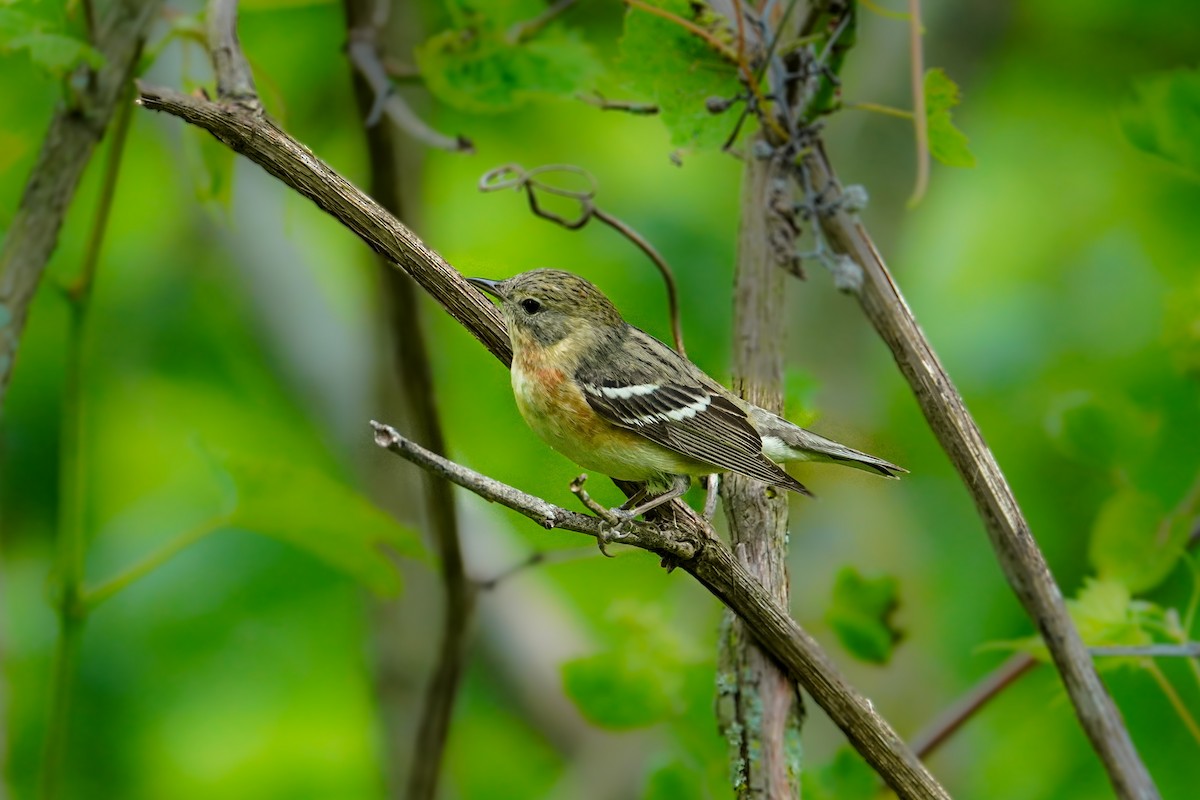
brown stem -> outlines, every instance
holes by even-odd
[[[242,51],[237,34],[237,0],[209,0],[206,10],[206,30],[209,51],[217,81],[217,91],[218,99],[238,104],[250,111],[261,111],[261,107],[250,67]]]
[[[1003,573],[1029,616],[1037,623],[1081,724],[1102,761],[1120,798],[1158,798],[1158,791],[1134,747],[1119,712],[1098,675],[1091,658],[1069,616],[1058,587],[1005,478],[960,395],[914,317],[883,260],[858,218],[841,206],[842,188],[819,142],[809,150],[804,161],[815,189],[823,195],[826,209],[818,215],[821,231],[836,253],[849,257],[856,277],[841,284],[857,298],[866,316],[889,348],[913,392],[929,424],[974,499]]]
[[[55,113],[18,208],[6,234],[0,256],[0,410],[3,404],[30,304],[57,241],[59,230],[84,170],[104,134],[118,102],[134,72],[142,41],[161,4],[160,0],[120,0],[111,4],[97,28],[94,46],[105,58],[104,66],[84,80],[72,103]]]
[[[453,711],[467,660],[467,645],[477,590],[465,571],[458,529],[458,521],[450,483],[423,472],[421,499],[406,511],[412,522],[423,518],[439,557],[443,612],[438,657],[425,693],[413,752],[408,765],[406,796],[411,800],[435,800]],[[355,91],[362,117],[369,120],[365,130],[371,171],[371,195],[397,217],[409,218],[413,203],[405,198],[401,187],[413,178],[402,166],[398,141],[391,126],[369,124],[371,109],[379,104],[380,78],[387,84],[377,44],[383,33],[383,13],[389,6],[380,0],[344,0],[348,27],[351,32],[350,58],[356,64]],[[420,314],[418,289],[411,278],[391,268],[384,257],[379,260],[387,296],[399,398],[409,435],[436,453],[445,451],[445,441],[433,393],[432,370]],[[388,763],[403,763],[397,719],[386,719]],[[390,118],[396,122],[400,98],[394,94],[386,101]],[[401,797],[399,772],[392,770],[391,796]],[[391,717],[401,710],[382,705],[385,716]]]
[[[1037,659],[1026,653],[1016,653],[960,698],[913,738],[911,746],[920,758],[926,759],[965,723],[1004,690],[1037,665]]]

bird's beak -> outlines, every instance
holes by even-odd
[[[497,281],[481,278],[467,278],[466,280],[484,292],[502,300],[504,299],[503,295],[500,289],[501,281]]]

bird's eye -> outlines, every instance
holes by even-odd
[[[536,299],[528,298],[521,301],[520,305],[527,314],[534,314],[542,310],[542,306]]]

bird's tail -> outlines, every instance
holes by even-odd
[[[822,461],[838,463],[895,479],[907,470],[880,458],[853,449],[799,427],[776,415],[757,407],[752,407],[749,411],[750,419],[762,437],[764,454],[774,462],[803,461]]]

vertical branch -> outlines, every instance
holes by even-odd
[[[83,352],[91,293],[113,201],[133,109],[130,83],[127,87],[112,137],[96,211],[79,276],[66,290],[70,310],[59,458],[59,487],[60,501],[56,547],[57,607],[60,628],[51,671],[50,706],[43,748],[39,789],[41,800],[51,800],[59,795],[63,776],[69,728],[71,700],[87,606],[82,600],[86,546],[86,497],[82,389]]]
[[[746,630],[745,622],[731,616],[726,620],[720,658],[718,712],[731,748],[736,793],[739,798],[782,798],[799,796],[799,727],[802,711],[796,686]],[[784,174],[777,159],[749,158],[744,171],[734,296],[733,389],[750,402],[779,413],[783,405],[783,332],[785,327],[784,282],[786,273],[780,268],[772,242],[779,230],[771,209],[775,188]],[[784,609],[789,604],[786,566],[788,517],[787,497],[769,495],[761,482],[731,474],[723,480],[722,492],[734,553]]]
[[[58,233],[79,182],[95,148],[107,128],[119,98],[132,77],[145,34],[160,5],[160,0],[119,0],[111,5],[92,44],[105,56],[105,65],[96,72],[81,66],[79,85],[84,88],[72,98],[72,105],[60,107],[53,118],[16,213],[7,232],[0,255],[0,410],[3,404],[30,303],[57,242]]]
[[[407,745],[397,713],[404,713],[387,702],[386,679],[388,664],[381,665],[380,693],[386,739],[385,758],[390,767],[389,797],[413,800],[433,800],[436,796],[452,713],[466,662],[467,637],[475,603],[475,589],[465,572],[451,484],[441,478],[422,472],[419,506],[439,556],[443,603],[443,618],[438,656],[424,698],[413,754],[402,751]],[[420,319],[418,288],[413,280],[382,258],[380,264],[386,294],[403,423],[412,437],[436,453],[445,452],[445,442],[433,393],[430,359]],[[370,192],[377,201],[397,217],[411,222],[413,204],[400,187],[416,185],[412,164],[401,163],[398,139],[391,124],[376,124],[365,127],[371,171]],[[345,8],[355,64],[382,64],[380,37],[387,14],[387,0],[346,0]],[[380,100],[365,69],[355,70],[355,92],[360,113],[365,121]],[[406,789],[397,765],[409,764]]]

